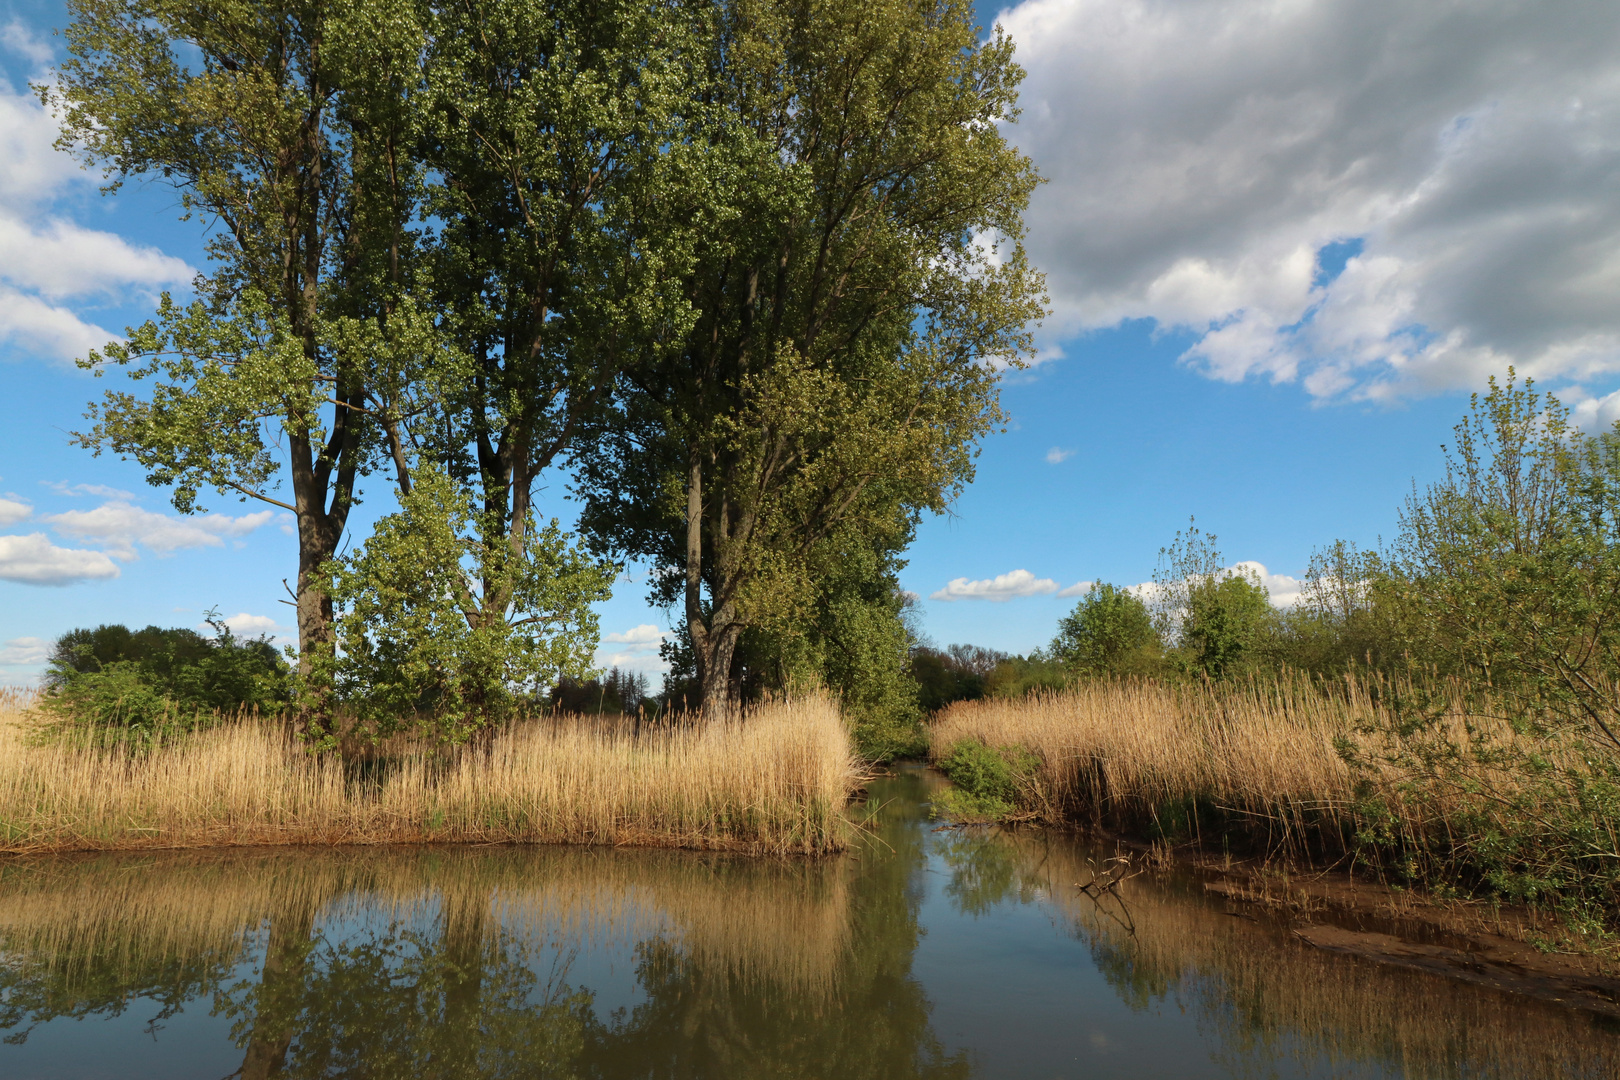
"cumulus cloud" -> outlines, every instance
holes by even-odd
[[[221,620],[237,637],[250,637],[265,634],[273,635],[285,629],[272,617],[242,612]],[[198,629],[207,629],[208,623],[199,624]]]
[[[36,637],[20,637],[7,640],[0,647],[0,666],[11,666],[29,667],[43,665],[48,660],[52,643],[48,640]]]
[[[654,624],[642,624],[628,630],[604,635],[594,661],[599,668],[618,668],[651,676],[661,674],[668,670],[668,665],[659,654],[659,648],[666,636],[666,632]]]
[[[275,511],[267,510],[235,517],[214,513],[187,518],[151,512],[122,500],[114,500],[88,511],[70,511],[41,518],[60,533],[103,545],[111,556],[126,561],[135,559],[137,544],[163,556],[184,549],[223,545],[223,538],[239,538],[268,523],[275,515]]]
[[[15,350],[52,359],[69,361],[105,346],[118,336],[80,318],[67,308],[53,305],[0,284],[0,346],[10,346]]]
[[[642,624],[628,631],[605,634],[602,642],[638,646],[657,647],[665,638],[665,632],[654,624]]]
[[[70,156],[54,148],[58,124],[31,92],[0,79],[0,347],[12,354],[70,361],[117,338],[62,301],[89,298],[105,300],[187,284],[195,274],[185,261],[130,242],[113,233],[82,226],[52,211],[52,204],[64,196],[92,189],[97,177],[81,169]],[[51,46],[22,24],[13,20],[0,30],[0,49],[26,60],[38,79],[50,80],[42,68],[51,60]]]
[[[195,273],[186,262],[152,248],[134,245],[113,234],[84,228],[63,220],[50,220],[39,228],[18,219],[0,216],[0,276],[14,285],[53,300],[74,297],[110,295],[133,286],[155,291],[165,287],[184,285]],[[105,345],[110,338],[104,335],[97,345]]]
[[[11,499],[0,498],[0,526],[10,525],[28,518],[32,513],[32,507],[25,503]]]
[[[1069,586],[1061,589],[1055,594],[1061,598],[1069,598],[1084,595],[1092,586],[1095,583],[1091,581],[1081,581]]]
[[[119,577],[120,569],[104,552],[56,547],[42,532],[18,536],[0,536],[0,579],[25,584],[49,586],[62,586],[85,580],[101,580]]]
[[[1384,399],[1478,383],[1511,362],[1530,375],[1578,380],[1620,371],[1620,202],[1612,194],[1620,163],[1620,7],[1567,0],[1519,0],[1467,5],[1428,0],[1330,0],[1298,5],[1256,0],[1030,0],[1000,15],[1029,74],[1021,89],[1022,119],[1009,132],[1051,181],[1035,193],[1028,218],[1031,256],[1047,273],[1056,311],[1048,339],[1141,317],[1198,335],[1185,360],[1214,379],[1296,381],[1317,398]]]
[[[989,579],[973,580],[963,577],[952,580],[943,588],[931,594],[930,599],[945,601],[970,600],[985,600],[1001,602],[1020,597],[1048,595],[1059,591],[1058,582],[1048,578],[1036,578],[1028,569],[1018,569]]]
[[[1045,456],[1045,460],[1048,464],[1055,465],[1059,464],[1073,456],[1077,451],[1073,449],[1066,449],[1054,446],[1048,450]]]

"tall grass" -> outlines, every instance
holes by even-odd
[[[1176,685],[1140,680],[1090,682],[1065,691],[954,704],[939,716],[930,729],[930,756],[937,761],[964,739],[999,748],[1017,748],[1034,755],[1034,767],[1018,778],[1017,806],[1048,822],[1199,827],[1195,818],[1184,821],[1191,800],[1263,823],[1282,841],[1320,820],[1324,809],[1347,808],[1354,797],[1354,781],[1334,741],[1355,734],[1357,713],[1376,708],[1359,690],[1338,698],[1320,693],[1308,682],[1283,681],[1232,688]]]
[[[1546,731],[1513,721],[1508,708],[1456,685],[1369,684],[1352,679],[1333,684],[1285,677],[1241,683],[1168,684],[1149,681],[1099,681],[1027,699],[957,703],[941,715],[930,730],[930,756],[949,765],[963,744],[988,746],[1008,755],[1016,772],[1015,802],[1025,815],[1046,821],[1104,825],[1177,841],[1255,848],[1293,858],[1352,855],[1403,882],[1498,896],[1556,908],[1588,932],[1620,926],[1619,761],[1576,730]]]
[[[842,808],[856,776],[847,731],[835,705],[819,698],[764,706],[740,719],[633,731],[575,717],[551,717],[515,723],[479,744],[456,748],[395,743],[361,769],[333,755],[312,755],[282,724],[245,718],[150,746],[84,746],[31,733],[25,713],[0,714],[0,852],[237,844],[352,844],[441,841],[626,844],[813,854],[845,845]]]

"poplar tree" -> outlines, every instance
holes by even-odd
[[[701,119],[710,197],[691,214],[699,224],[692,268],[680,285],[697,318],[626,374],[615,422],[581,472],[586,524],[600,545],[653,563],[661,601],[680,606],[706,713],[733,707],[738,641],[752,627],[787,634],[815,619],[828,567],[849,551],[879,552],[872,565],[889,568],[921,512],[940,512],[971,477],[976,441],[999,423],[997,368],[1029,354],[1028,324],[1042,311],[1042,281],[1023,255],[1021,215],[1037,179],[1031,163],[1004,139],[1000,125],[1013,120],[1019,71],[1001,34],[980,42],[965,0],[733,0],[717,5],[705,86],[693,116]]]

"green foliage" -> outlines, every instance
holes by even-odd
[[[976,700],[985,696],[987,678],[1008,655],[998,651],[976,646],[956,644],[942,650],[926,646],[914,647],[911,656],[911,674],[918,687],[919,704],[925,713],[932,713],[955,701]]]
[[[1153,625],[1161,641],[1171,644],[1171,662],[1183,672],[1218,678],[1241,671],[1253,671],[1264,662],[1264,647],[1275,638],[1280,618],[1270,606],[1268,592],[1250,569],[1224,567],[1216,536],[1200,531],[1193,521],[1185,532],[1178,532],[1173,542],[1162,550],[1153,577],[1154,600]]]
[[[757,629],[773,638],[830,615],[821,576],[847,551],[899,552],[920,512],[942,510],[972,476],[973,446],[1000,421],[992,356],[1016,360],[1031,348],[1026,325],[1041,312],[1041,281],[1023,256],[1021,215],[1036,181],[1032,166],[1002,135],[1020,75],[1005,37],[978,40],[970,5],[960,0],[921,6],[901,0],[833,0],[812,4],[722,3],[707,50],[709,110],[690,131],[707,142],[700,160],[702,198],[683,210],[693,223],[693,262],[681,288],[697,318],[674,331],[634,378],[606,435],[606,451],[582,462],[588,530],[605,549],[647,559],[658,568],[668,604],[680,601],[705,709],[725,709],[742,674],[745,637]],[[997,237],[993,253],[978,240]]]
[[[265,637],[241,641],[210,611],[208,620],[216,635],[211,640],[189,629],[148,627],[133,632],[120,624],[73,630],[59,639],[53,649],[47,678],[46,710],[67,722],[96,729],[124,731],[144,740],[210,723],[222,713],[244,710],[279,712],[290,700],[290,674],[285,661]]]
[[[1427,827],[1404,825],[1368,801],[1361,807],[1364,842],[1398,853],[1414,881],[1488,892],[1574,914],[1620,911],[1620,864],[1612,824],[1620,813],[1620,714],[1614,691],[1620,672],[1620,429],[1588,437],[1568,426],[1567,409],[1511,374],[1474,400],[1447,453],[1445,478],[1407,499],[1401,532],[1369,588],[1373,610],[1384,609],[1394,643],[1430,671],[1451,677],[1442,691],[1423,679],[1393,685],[1390,722],[1368,730],[1371,750],[1341,749],[1355,769],[1394,772]],[[1449,699],[1459,693],[1468,712],[1505,719],[1516,737],[1488,737],[1472,725],[1461,733],[1444,717]],[[1443,794],[1463,793],[1467,810],[1446,816],[1437,804]]]
[[[114,366],[148,388],[145,396],[114,389],[89,411],[94,426],[77,436],[81,445],[136,460],[154,484],[172,486],[175,508],[194,513],[205,489],[279,505],[297,515],[299,561],[296,589],[301,661],[307,669],[330,645],[330,610],[318,591],[318,569],[341,542],[361,474],[405,447],[404,420],[416,410],[410,388],[447,356],[413,272],[424,169],[411,153],[411,100],[424,39],[417,6],[378,7],[367,0],[322,5],[228,0],[73,0],[60,78],[38,89],[63,122],[59,145],[111,176],[111,189],[134,176],[172,185],[181,214],[219,223],[207,245],[211,271],[196,281],[198,300],[182,307],[165,295],[154,319],[82,362],[99,373]]]
[[[1106,583],[1094,583],[1073,611],[1059,622],[1059,631],[1049,650],[1050,656],[1071,672],[1080,675],[1144,675],[1156,673],[1162,663],[1162,645],[1147,606],[1134,592]]]
[[[1039,650],[1034,650],[1027,657],[1013,656],[1001,660],[985,679],[985,692],[988,697],[1017,698],[1044,691],[1058,691],[1069,685],[1072,675],[1063,663],[1047,656]]]
[[[1355,816],[1363,858],[1391,867],[1404,882],[1443,893],[1485,893],[1509,902],[1530,904],[1563,916],[1569,928],[1586,936],[1613,927],[1620,908],[1620,853],[1616,852],[1614,822],[1620,819],[1620,760],[1577,728],[1550,728],[1513,716],[1516,739],[1488,733],[1472,722],[1459,732],[1445,714],[1459,703],[1470,715],[1490,715],[1512,700],[1461,689],[1460,683],[1391,685],[1389,720],[1370,719],[1362,728],[1363,744],[1341,743],[1340,753],[1358,774],[1397,777],[1398,812],[1365,780],[1359,785]]]
[[[616,570],[586,557],[554,521],[539,529],[529,522],[530,540],[517,553],[487,536],[488,519],[474,511],[469,495],[439,468],[420,467],[411,493],[402,498],[400,511],[379,521],[371,538],[356,553],[328,564],[329,594],[335,605],[339,651],[318,673],[353,717],[358,733],[380,738],[413,723],[448,741],[461,741],[479,728],[509,716],[524,694],[533,695],[563,676],[585,677],[598,636],[597,618],[590,604],[607,596]],[[491,614],[476,589],[490,583],[509,599],[506,610]]]
[[[936,815],[959,821],[997,820],[1015,813],[1021,784],[1039,766],[1039,759],[1029,751],[1015,747],[992,747],[975,740],[960,740],[936,763],[955,787],[936,798]]]
[[[1199,671],[1211,677],[1220,677],[1235,670],[1252,656],[1274,618],[1267,591],[1257,577],[1236,573],[1200,581],[1189,590],[1187,619],[1181,635],[1182,650]]]

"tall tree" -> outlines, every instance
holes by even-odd
[[[474,489],[481,504],[482,618],[498,621],[511,605],[514,580],[502,567],[525,557],[536,479],[551,465],[590,448],[590,423],[609,403],[618,374],[660,334],[684,331],[693,318],[678,284],[690,261],[690,225],[679,217],[684,159],[697,151],[680,137],[691,74],[688,61],[701,9],[665,0],[452,0],[435,6],[427,61],[429,105],[424,111],[425,153],[435,175],[429,206],[443,223],[432,252],[442,329],[469,359],[465,377],[445,395],[443,430],[434,451],[458,480]]]
[[[1041,312],[1041,281],[1023,254],[1021,215],[1036,179],[1033,167],[1003,139],[999,125],[1012,119],[1019,72],[1005,37],[979,42],[965,0],[734,0],[718,5],[707,80],[690,137],[705,141],[708,201],[690,212],[697,229],[695,263],[681,286],[697,317],[689,330],[664,334],[665,346],[625,374],[620,409],[601,452],[581,464],[587,526],[604,547],[653,562],[664,603],[680,603],[706,712],[732,707],[737,641],[750,626],[787,627],[810,617],[818,601],[817,569],[841,547],[873,549],[873,537],[894,536],[898,550],[922,510],[941,511],[971,475],[975,441],[998,422],[995,362],[1015,362],[1031,348],[1026,325]]]
[[[63,117],[62,145],[109,173],[112,188],[130,177],[155,178],[176,188],[183,216],[218,225],[207,245],[212,271],[198,278],[196,302],[181,306],[165,295],[155,319],[83,362],[100,374],[109,364],[153,385],[147,397],[113,390],[89,414],[95,425],[78,440],[99,453],[106,448],[141,463],[153,484],[172,485],[175,508],[194,513],[206,488],[283,507],[296,515],[299,559],[295,593],[302,671],[331,646],[333,610],[320,584],[322,566],[338,548],[364,472],[390,457],[407,485],[403,425],[412,413],[411,389],[442,354],[437,333],[415,297],[413,220],[421,203],[421,170],[412,158],[411,98],[419,83],[422,25],[412,5],[364,0],[69,0],[68,53],[59,82],[40,91]]]

